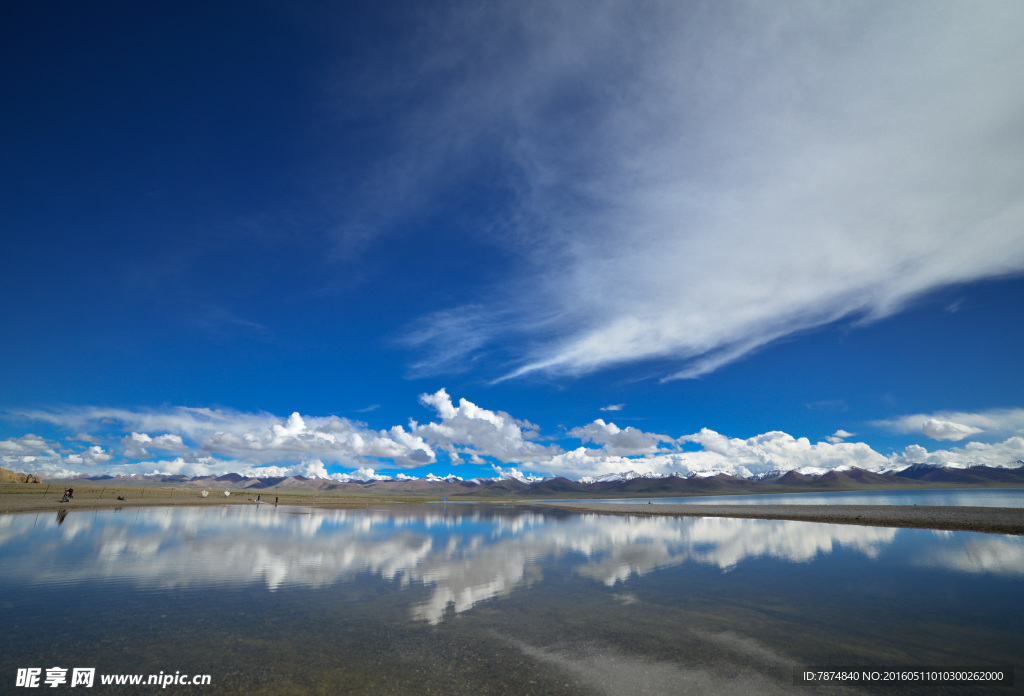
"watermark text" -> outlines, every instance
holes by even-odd
[[[211,684],[211,674],[189,674],[178,671],[166,673],[162,671],[157,674],[100,674],[97,679],[96,668],[75,667],[69,668],[55,666],[47,668],[19,668],[16,674],[15,687],[36,688],[45,687],[54,688],[62,686],[90,688],[97,684],[104,685],[122,685],[157,686],[165,689],[169,686],[190,685],[206,686]]]

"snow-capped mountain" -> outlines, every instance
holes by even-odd
[[[562,477],[543,477],[516,470],[500,471],[498,476],[465,480],[456,475],[439,476],[429,473],[419,478],[401,474],[393,477],[376,473],[369,469],[334,476],[328,479],[302,476],[256,477],[234,473],[217,476],[188,477],[183,475],[78,476],[71,479],[49,479],[55,481],[101,482],[108,485],[161,486],[180,488],[269,489],[303,489],[345,492],[370,491],[398,494],[480,495],[487,496],[567,494],[578,493],[657,495],[680,495],[737,492],[780,492],[787,490],[857,489],[883,485],[893,487],[929,484],[986,485],[1024,485],[1024,462],[1017,462],[1015,467],[961,466],[941,466],[919,463],[888,471],[871,471],[847,466],[830,469],[806,468],[790,470],[777,469],[754,475],[741,476],[722,471],[676,472],[664,475],[632,470],[593,477],[583,477],[575,481]]]

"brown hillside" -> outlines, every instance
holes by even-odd
[[[39,483],[40,481],[38,477],[30,474],[16,472],[2,468],[0,468],[0,482],[15,483]]]

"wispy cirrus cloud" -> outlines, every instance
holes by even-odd
[[[439,167],[469,172],[485,158],[501,161],[509,203],[497,232],[521,250],[519,273],[482,292],[476,304],[446,308],[426,318],[409,333],[419,373],[452,370],[500,345],[511,366],[503,376],[585,373],[643,360],[674,360],[667,378],[693,378],[716,370],[786,336],[839,321],[868,322],[890,316],[935,289],[1024,271],[1024,140],[1016,126],[1024,117],[1024,84],[1010,67],[1024,62],[1018,31],[1024,10],[1018,3],[964,4],[920,2],[791,7],[786,11],[761,4],[624,3],[499,3],[430,23],[423,37],[444,37],[445,53],[426,61],[434,91],[415,110],[429,166],[402,170],[404,188],[434,187]],[[456,71],[443,57],[474,56]]]

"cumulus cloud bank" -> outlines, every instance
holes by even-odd
[[[19,472],[38,473],[56,477],[74,475],[84,467],[107,464],[113,456],[98,445],[92,445],[84,449],[71,449],[61,447],[60,443],[32,434],[27,434],[23,436],[0,441],[0,466]]]
[[[848,442],[855,434],[841,428],[818,442],[776,430],[745,438],[731,437],[707,428],[677,437],[595,419],[591,423],[564,431],[558,439],[581,443],[570,450],[550,441],[535,424],[502,411],[489,410],[461,397],[456,404],[445,389],[420,395],[420,403],[434,411],[438,420],[378,430],[338,416],[313,417],[295,412],[286,417],[211,409],[173,408],[158,412],[90,408],[18,414],[66,428],[69,434],[62,442],[31,434],[0,441],[0,466],[55,477],[79,472],[148,473],[203,475],[233,472],[251,476],[300,476],[365,481],[392,477],[381,469],[412,469],[435,463],[440,452],[452,463],[490,467],[499,474],[530,481],[538,475],[559,475],[577,479],[629,472],[646,475],[725,473],[746,476],[777,470],[798,470],[809,474],[854,467],[870,470],[883,470],[912,464],[1017,466],[1024,458],[1024,409],[1005,409],[974,413],[917,414],[878,422],[884,428],[917,432],[937,439],[958,440],[980,433],[1016,433],[1001,442],[971,442],[962,447],[931,451],[916,443],[899,453],[883,455],[864,442]],[[164,432],[141,432],[145,426],[159,426]]]
[[[978,465],[995,466],[1011,466],[1024,464],[1024,437],[1017,436],[998,443],[990,443],[970,442],[966,446],[930,452],[920,445],[911,445],[906,448],[899,461],[907,463],[920,463],[932,465],[958,466],[962,467]]]
[[[454,72],[428,60],[421,76],[436,88],[409,119],[415,151],[429,154],[418,166],[396,165],[392,173],[404,192],[430,189],[447,169],[473,170],[473,152],[502,157],[510,173],[512,238],[531,242],[517,278],[470,306],[444,308],[409,332],[422,353],[419,370],[449,370],[496,345],[520,346],[506,377],[538,372],[578,374],[645,359],[672,359],[679,365],[665,376],[682,379],[706,374],[783,336],[840,320],[870,321],[891,315],[938,287],[1024,271],[1024,141],[1017,126],[1024,118],[1024,84],[1012,67],[1024,63],[1021,3],[875,2],[835,5],[803,4],[784,12],[763,3],[630,3],[611,0],[600,3],[501,3],[424,23],[423,45],[444,45],[451,54],[475,57]]]
[[[335,416],[303,418],[297,411],[286,418],[263,413],[245,413],[222,409],[176,407],[163,410],[134,411],[123,409],[84,408],[59,411],[28,411],[18,415],[77,430],[101,429],[113,423],[132,432],[119,439],[121,455],[129,459],[147,458],[155,450],[183,453],[172,460],[152,460],[135,468],[140,471],[195,475],[232,471],[238,469],[236,459],[250,468],[290,460],[304,463],[285,469],[292,473],[327,474],[321,461],[319,466],[310,464],[321,459],[357,468],[381,459],[396,467],[413,467],[435,461],[434,451],[424,440],[399,426],[377,431],[357,422]],[[89,464],[110,456],[94,445],[79,453],[63,457],[63,464]],[[11,452],[44,448],[49,444],[39,438],[28,440],[8,440],[6,447]],[[61,456],[49,442],[50,459]],[[24,460],[22,464],[30,464],[35,460]]]

